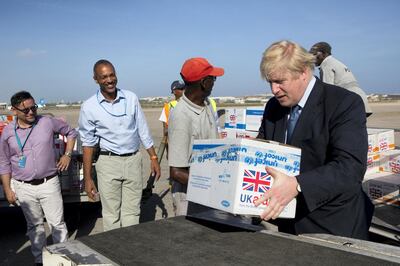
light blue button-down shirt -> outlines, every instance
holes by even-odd
[[[143,112],[140,105],[138,97],[132,91],[117,89],[117,94],[116,99],[112,102],[108,102],[99,91],[94,95],[84,102],[81,108],[79,120],[79,132],[83,146],[95,146],[98,142],[100,137],[100,149],[110,151],[119,154],[131,153],[137,151],[140,147],[140,142],[147,149],[153,146],[153,141]]]

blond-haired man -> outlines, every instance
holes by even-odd
[[[374,207],[360,186],[366,169],[367,153],[367,138],[365,108],[360,96],[343,88],[323,83],[313,76],[315,57],[296,43],[289,41],[280,41],[269,46],[263,54],[260,67],[262,77],[267,80],[275,97],[267,103],[259,133],[258,138],[284,142],[302,149],[301,166],[301,173],[295,177],[286,175],[271,167],[266,168],[274,179],[274,186],[255,204],[257,205],[266,200],[270,202],[261,216],[264,220],[276,219],[287,203],[296,197],[297,203],[295,219],[277,220],[279,230],[293,234],[316,233],[325,233],[367,240]]]

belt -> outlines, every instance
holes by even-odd
[[[29,181],[25,181],[14,179],[17,180],[18,182],[27,183],[33,185],[38,185],[42,184],[47,181],[51,179],[56,176],[58,175],[56,174],[40,179],[34,179]]]
[[[135,155],[138,151],[137,149],[135,152],[131,153],[121,154],[117,154],[110,151],[100,151],[99,155],[100,154],[101,155],[114,156],[125,157]]]

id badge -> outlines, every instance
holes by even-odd
[[[19,158],[18,165],[19,168],[25,168],[26,162],[26,157],[25,155],[21,155]]]

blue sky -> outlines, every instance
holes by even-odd
[[[212,64],[225,68],[226,74],[217,80],[213,92],[213,96],[232,96],[251,95],[270,92],[269,86],[260,78],[259,67],[262,52],[273,42],[284,39],[294,40],[307,49],[318,41],[328,41],[333,48],[333,55],[346,64],[353,72],[366,93],[400,93],[399,49],[400,39],[400,1],[395,0],[333,1],[282,1],[262,0],[258,1],[220,0],[185,1],[181,0],[146,1],[58,0],[2,0],[0,11],[0,102],[8,102],[11,94],[23,89],[30,91],[36,99],[45,98],[49,101],[71,101],[84,100],[94,93],[97,87],[92,78],[92,66],[99,59],[104,58],[109,60],[115,65],[119,81],[118,87],[131,90],[141,97],[169,95],[169,86],[173,80],[178,79],[181,66],[187,58],[201,56],[207,58]]]

